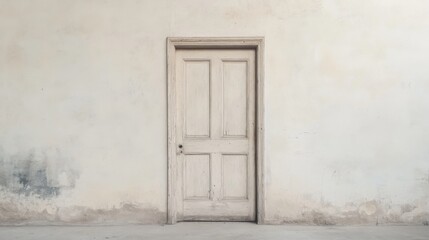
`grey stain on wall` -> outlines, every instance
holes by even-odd
[[[56,149],[54,151],[50,150],[42,150],[38,151],[34,150],[30,150],[11,155],[6,155],[0,150],[0,185],[11,192],[25,196],[34,195],[41,198],[49,198],[54,197],[60,194],[61,189],[65,188],[69,189],[74,187],[74,184],[78,176],[77,172],[69,167],[66,159],[61,154],[60,150]]]

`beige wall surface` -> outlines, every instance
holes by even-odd
[[[429,224],[429,69],[427,65],[429,53],[429,1],[409,0],[301,0],[133,1],[69,0],[65,1],[43,0],[38,1],[0,0],[0,224],[42,223],[162,223],[166,221],[167,192],[167,135],[166,36],[214,36],[265,36],[266,170],[267,223],[332,224],[357,224],[396,223]]]

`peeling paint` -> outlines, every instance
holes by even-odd
[[[298,210],[297,214],[289,214],[289,218],[279,214],[267,219],[267,223],[272,224],[294,224],[317,225],[346,225],[367,224],[371,225],[388,224],[396,223],[401,224],[425,224],[429,219],[429,212],[426,208],[426,204],[418,205],[408,204],[398,205],[394,205],[380,201],[373,200],[359,203],[349,203],[344,206],[335,206],[327,203],[319,204],[312,203],[307,201],[302,203],[303,205]]]
[[[5,193],[0,190],[0,197],[2,197],[2,201],[0,201],[0,225],[43,224],[120,224],[127,223],[150,224],[160,224],[166,222],[166,213],[158,210],[152,207],[142,206],[132,203],[121,203],[118,207],[104,208],[92,208],[81,206],[66,206],[60,207],[53,201],[41,201],[40,199],[30,198],[25,200],[18,198],[13,201],[5,201]]]

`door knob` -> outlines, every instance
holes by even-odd
[[[177,153],[179,154],[183,154],[183,146],[184,145],[180,144],[179,143],[178,147],[177,151],[178,149]]]

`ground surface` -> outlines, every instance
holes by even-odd
[[[149,239],[153,240],[194,239],[202,240],[209,239],[232,239],[236,240],[245,239],[261,239],[265,240],[278,239],[285,239],[298,240],[302,239],[321,240],[338,240],[342,239],[371,240],[375,239],[396,240],[429,240],[429,226],[355,226],[351,227],[313,226],[260,225],[248,223],[180,223],[175,225],[137,225],[115,226],[39,226],[0,227],[0,240],[25,240],[29,239],[36,240],[96,240],[107,239],[118,240]]]

